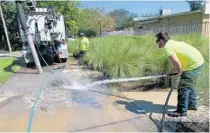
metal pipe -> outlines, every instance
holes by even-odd
[[[32,55],[37,68],[39,74],[40,72],[40,75],[43,71],[38,57],[35,47],[33,40],[32,33],[31,35],[30,29],[26,24],[26,20],[24,14],[23,8],[22,1],[16,1],[16,3],[19,19],[20,17],[20,22],[26,37],[29,45],[32,52]]]

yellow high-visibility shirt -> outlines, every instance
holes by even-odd
[[[83,38],[81,41],[79,49],[82,51],[87,51],[89,47],[89,42],[88,38],[84,37]]]
[[[168,40],[164,47],[165,50],[167,54],[167,56],[169,56],[173,54],[176,54],[178,58],[181,63],[183,71],[193,70],[194,69],[204,64],[204,59],[202,55],[197,49],[186,43],[180,41]]]

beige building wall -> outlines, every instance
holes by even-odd
[[[142,24],[140,23],[142,22],[136,22],[135,25],[135,29],[137,29],[142,26],[142,27],[151,28],[166,27],[170,26],[181,25],[194,24],[198,24],[202,22],[201,19],[202,21],[202,13],[192,13],[194,14],[189,14],[177,16],[171,16],[162,18],[158,18],[158,22],[153,22]]]
[[[196,13],[183,15],[179,16],[173,16],[175,17],[171,16],[169,19],[170,23],[170,26],[176,25],[180,25],[195,24],[200,24],[202,19],[202,13],[200,12],[201,13]]]
[[[209,27],[210,29],[209,20],[209,15],[205,14],[204,14],[201,12],[194,12],[196,13],[182,15],[178,16],[172,16],[161,18],[153,19],[154,22],[145,23],[139,22],[135,22],[134,24],[134,28],[137,32],[139,29],[139,27],[144,27],[148,29],[151,28],[157,28],[166,27],[166,31],[169,26],[170,28],[174,26],[181,25],[194,25],[198,27],[199,28],[199,32],[202,32],[203,35],[209,36]]]
[[[203,20],[202,27],[202,34],[206,36],[210,36],[209,32],[210,32],[209,28],[210,30],[210,27],[209,22],[210,24],[209,15],[207,14],[203,14],[203,18],[202,22]]]

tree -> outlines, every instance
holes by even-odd
[[[4,17],[8,32],[9,39],[11,43],[11,47],[14,49],[16,47],[15,44],[20,44],[16,46],[19,47],[21,43],[19,35],[17,19],[17,11],[15,3],[11,1],[3,1],[5,2],[1,2],[1,6],[4,13]],[[6,37],[4,33],[4,30],[2,22],[0,22],[0,45],[4,47],[1,48],[6,48],[8,49],[6,45],[4,44],[8,44],[6,42]]]
[[[99,19],[101,16],[99,12],[101,11],[98,9],[83,9],[85,10],[80,10],[78,25],[79,25],[79,28],[85,30],[92,29],[98,33],[99,31]]]
[[[12,52],[10,42],[9,40],[7,28],[5,22],[2,9],[1,7],[1,3],[0,6],[0,14],[3,25],[6,37],[7,43],[9,48],[9,52]]]
[[[190,11],[192,11],[202,9],[202,5],[204,1],[200,0],[194,1],[187,0],[186,2],[190,5]]]
[[[124,10],[126,9],[119,9],[109,12],[109,15],[114,18],[116,25],[116,29],[119,30],[117,29],[122,29],[127,28],[132,26],[133,22],[133,18],[138,16],[136,15],[138,14],[130,13],[131,12]]]
[[[102,31],[104,31],[109,32],[114,30],[116,25],[114,19],[109,15],[104,15],[106,16],[102,17]]]
[[[111,16],[106,14],[107,13],[104,13],[103,9],[98,8],[96,9],[86,9],[80,10],[79,20],[78,23],[80,31],[85,31],[90,30],[90,29],[94,31],[99,35],[100,29],[100,25],[101,27],[102,32],[106,31],[110,31],[114,30],[115,26],[115,24],[114,20]]]

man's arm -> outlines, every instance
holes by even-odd
[[[82,43],[80,40],[79,47],[79,51],[81,47],[81,43]]]
[[[89,46],[89,41],[87,39],[86,46],[86,50],[88,50]]]
[[[175,53],[171,55],[170,54],[169,58],[171,61],[173,65],[173,67],[172,71],[175,72],[173,71],[174,69],[176,73],[177,71],[178,75],[181,75],[182,73],[182,69],[181,64]]]
[[[59,46],[57,50],[56,51],[57,54],[61,54],[62,52],[61,53],[62,46],[60,45],[63,45],[59,43]]]

